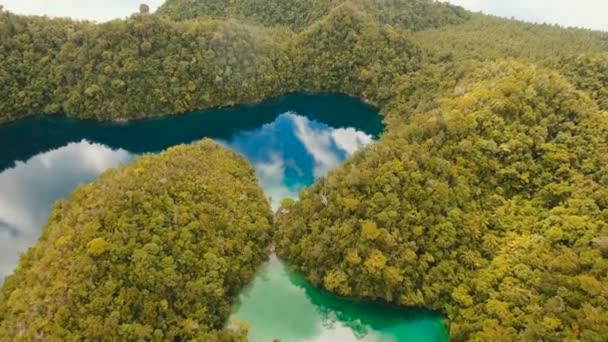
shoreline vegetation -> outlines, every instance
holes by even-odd
[[[285,214],[277,217],[275,239],[277,254],[318,286],[340,295],[379,300],[406,306],[420,306],[445,313],[452,338],[457,341],[478,340],[523,341],[576,339],[599,342],[606,334],[608,247],[605,243],[608,232],[608,113],[600,111],[587,95],[572,88],[564,78],[553,72],[511,62],[501,62],[471,76],[461,85],[467,92],[446,94],[438,110],[413,115],[398,128],[389,129],[380,142],[353,156],[346,164],[301,193],[298,201],[285,201],[281,209]]]
[[[445,314],[453,341],[603,341],[608,334],[608,33],[530,24],[471,13],[457,7],[429,0],[281,0],[206,1],[168,0],[154,15],[143,12],[128,19],[99,24],[0,13],[0,84],[0,122],[14,121],[33,114],[64,111],[69,117],[102,120],[127,120],[258,101],[292,92],[335,92],[369,100],[383,115],[387,127],[379,142],[355,154],[347,163],[302,192],[299,201],[285,201],[275,223],[274,241],[278,255],[306,276],[313,284],[338,295],[405,306],[421,306]],[[8,312],[27,302],[9,293],[8,301],[0,300],[0,327],[8,323]],[[36,266],[25,258],[19,269]],[[5,292],[15,281],[6,281]]]
[[[455,82],[465,73],[482,66],[485,59],[510,58],[524,59],[562,71],[580,87],[603,96],[602,74],[584,69],[591,66],[600,72],[608,69],[605,53],[608,48],[607,33],[570,29],[562,29],[547,25],[524,24],[467,12],[457,7],[426,1],[353,0],[349,1],[267,2],[246,1],[239,5],[231,5],[222,0],[198,5],[210,13],[223,7],[221,16],[208,15],[197,19],[174,21],[180,1],[169,1],[155,14],[136,14],[128,19],[99,24],[41,17],[15,15],[6,11],[0,12],[0,58],[0,80],[5,86],[1,89],[0,122],[7,122],[31,115],[45,113],[63,113],[70,117],[114,121],[153,117],[256,102],[294,92],[335,92],[361,98],[382,109],[399,95],[397,89],[408,82],[427,82],[438,76]],[[289,16],[313,17],[321,3],[332,5],[319,19],[300,29],[275,23],[270,17],[241,23],[233,8],[248,7],[248,11],[276,12]],[[582,60],[574,63],[570,60],[580,55]],[[441,75],[427,75],[432,69]],[[423,89],[433,95],[437,89]],[[476,35],[482,29],[485,35]]]
[[[111,125],[114,124],[118,125],[125,124],[139,123],[151,120],[165,119],[174,116],[187,116],[200,114],[207,112],[229,111],[243,107],[255,107],[261,105],[266,105],[278,102],[288,97],[303,96],[336,96],[348,98],[352,100],[360,101],[374,110],[379,112],[379,108],[375,106],[373,102],[365,98],[361,98],[344,93],[334,92],[318,92],[292,91],[294,92],[283,93],[267,98],[263,98],[254,102],[237,103],[224,106],[206,108],[189,110],[182,113],[170,114],[163,114],[156,116],[143,116],[135,118],[117,118],[108,120],[96,118],[81,118],[65,113],[45,113],[31,114],[21,118],[5,122],[0,122],[0,126],[5,126],[29,119],[38,119],[47,117],[61,119],[67,119]]]

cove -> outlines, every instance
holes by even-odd
[[[424,310],[406,309],[366,303],[337,297],[315,288],[301,275],[291,271],[273,255],[270,260],[258,273],[255,279],[241,294],[233,310],[233,317],[240,321],[248,322],[251,326],[249,337],[250,341],[258,342],[279,340],[283,342],[293,341],[340,342],[344,341],[395,342],[438,342],[449,341],[447,330],[440,317]]]
[[[208,137],[244,155],[254,166],[264,189],[275,209],[282,198],[296,198],[300,190],[342,163],[346,158],[378,137],[383,128],[381,118],[373,108],[356,99],[335,95],[294,94],[256,104],[193,113],[185,115],[124,123],[104,123],[74,120],[57,116],[39,116],[0,126],[0,282],[13,271],[19,255],[35,243],[55,201],[66,197],[80,184],[92,181],[107,169],[128,163],[138,154],[161,151],[171,146]],[[251,323],[250,338],[253,342],[279,339],[284,342],[327,341],[448,341],[447,333],[441,317],[422,310],[393,308],[335,297],[313,287],[300,275],[291,271],[274,256],[260,270],[250,285],[243,290],[234,306],[233,317]]]

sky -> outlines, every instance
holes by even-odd
[[[583,27],[600,30],[608,31],[608,0],[470,0],[441,0],[462,6],[473,11],[481,11],[485,13],[506,17],[514,17],[521,20],[541,23],[545,22],[565,26]],[[0,5],[13,12],[21,14],[31,14],[55,16],[70,16],[74,18],[92,20],[100,22],[112,19],[126,17],[138,11],[139,4],[145,2],[154,10],[165,0],[0,0]]]
[[[100,22],[127,17],[139,11],[139,5],[145,3],[149,5],[152,11],[157,9],[165,0],[0,0],[0,5],[3,5],[9,11],[20,14],[45,15],[56,17],[71,17],[77,19],[90,20]]]
[[[563,26],[580,27],[608,31],[608,0],[495,0],[448,0],[446,1],[474,11],[482,11],[483,13],[496,15],[509,18],[514,17],[521,20],[539,23],[545,23],[558,24]]]

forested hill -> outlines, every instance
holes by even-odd
[[[557,69],[582,89],[587,90],[598,99],[606,93],[608,33],[528,24],[470,13],[458,7],[428,0],[288,0],[196,1],[170,0],[155,14],[134,14],[131,18],[98,25],[62,19],[20,16],[4,11],[0,13],[0,98],[0,123],[35,114],[48,113],[103,120],[123,120],[187,112],[193,110],[259,101],[265,98],[295,91],[332,91],[362,97],[382,108],[395,94],[395,90],[421,70],[446,70],[422,82],[455,81],[470,65],[469,61],[490,60],[511,57]]]
[[[29,114],[46,113],[64,113],[71,116],[104,120],[132,119],[163,114],[180,113],[190,110],[255,101],[293,88],[287,79],[292,68],[288,50],[277,32],[248,26],[234,21],[221,21],[213,20],[178,23],[157,16],[143,15],[124,21],[119,20],[99,25],[35,17],[23,17],[0,12],[0,55],[3,62],[0,68],[0,98],[0,120],[12,120]]]
[[[334,9],[347,3],[358,5],[365,12],[370,14],[382,25],[387,24],[401,26],[415,31],[451,24],[463,23],[471,15],[460,7],[428,0],[307,0],[297,1],[289,0],[285,1],[277,0],[248,0],[240,1],[218,0],[202,1],[180,0],[168,0],[158,11],[158,15],[165,15],[176,20],[211,17],[212,18],[234,18],[244,21],[265,26],[285,26],[299,32],[325,16]]]
[[[392,127],[380,142],[356,155],[344,166],[302,193],[298,202],[286,201],[280,211],[275,239],[277,253],[318,285],[336,294],[409,306],[420,306],[440,311],[448,316],[451,338],[456,341],[603,341],[608,333],[608,112],[600,111],[592,100],[555,72],[511,61],[487,64],[470,72],[456,88],[443,95],[436,108],[403,117],[409,106],[408,102],[396,103],[387,111]]]
[[[246,336],[237,331],[223,330],[234,300],[240,291],[252,278],[257,268],[267,259],[272,233],[272,215],[269,204],[258,184],[254,170],[244,158],[206,139],[188,146],[176,146],[161,154],[140,156],[132,165],[106,171],[93,183],[80,186],[67,200],[60,200],[55,205],[39,242],[22,257],[14,275],[8,277],[0,294],[0,341],[52,340],[57,341],[95,340],[136,341],[245,341]]]

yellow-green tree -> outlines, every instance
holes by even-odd
[[[407,306],[421,306],[443,312],[449,320],[450,334],[454,340],[555,341],[571,340],[600,341],[608,334],[608,260],[605,256],[605,241],[608,231],[608,113],[600,111],[595,102],[557,73],[526,64],[510,61],[490,64],[478,63],[455,88],[446,90],[430,112],[419,112],[406,116],[403,111],[411,105],[398,99],[388,107],[389,130],[380,141],[354,156],[345,165],[300,194],[300,201],[285,203],[277,222],[275,241],[277,253],[317,285],[337,294]]]
[[[22,257],[15,273],[7,279],[0,295],[0,340],[93,340],[104,339],[127,340],[184,340],[193,339],[215,341],[246,340],[242,332],[222,330],[230,313],[232,301],[241,289],[252,277],[256,269],[268,256],[271,237],[272,216],[268,202],[258,184],[254,171],[242,157],[207,140],[188,146],[174,147],[159,155],[144,155],[130,165],[106,172],[95,182],[79,187],[69,198],[56,203],[39,243]]]

